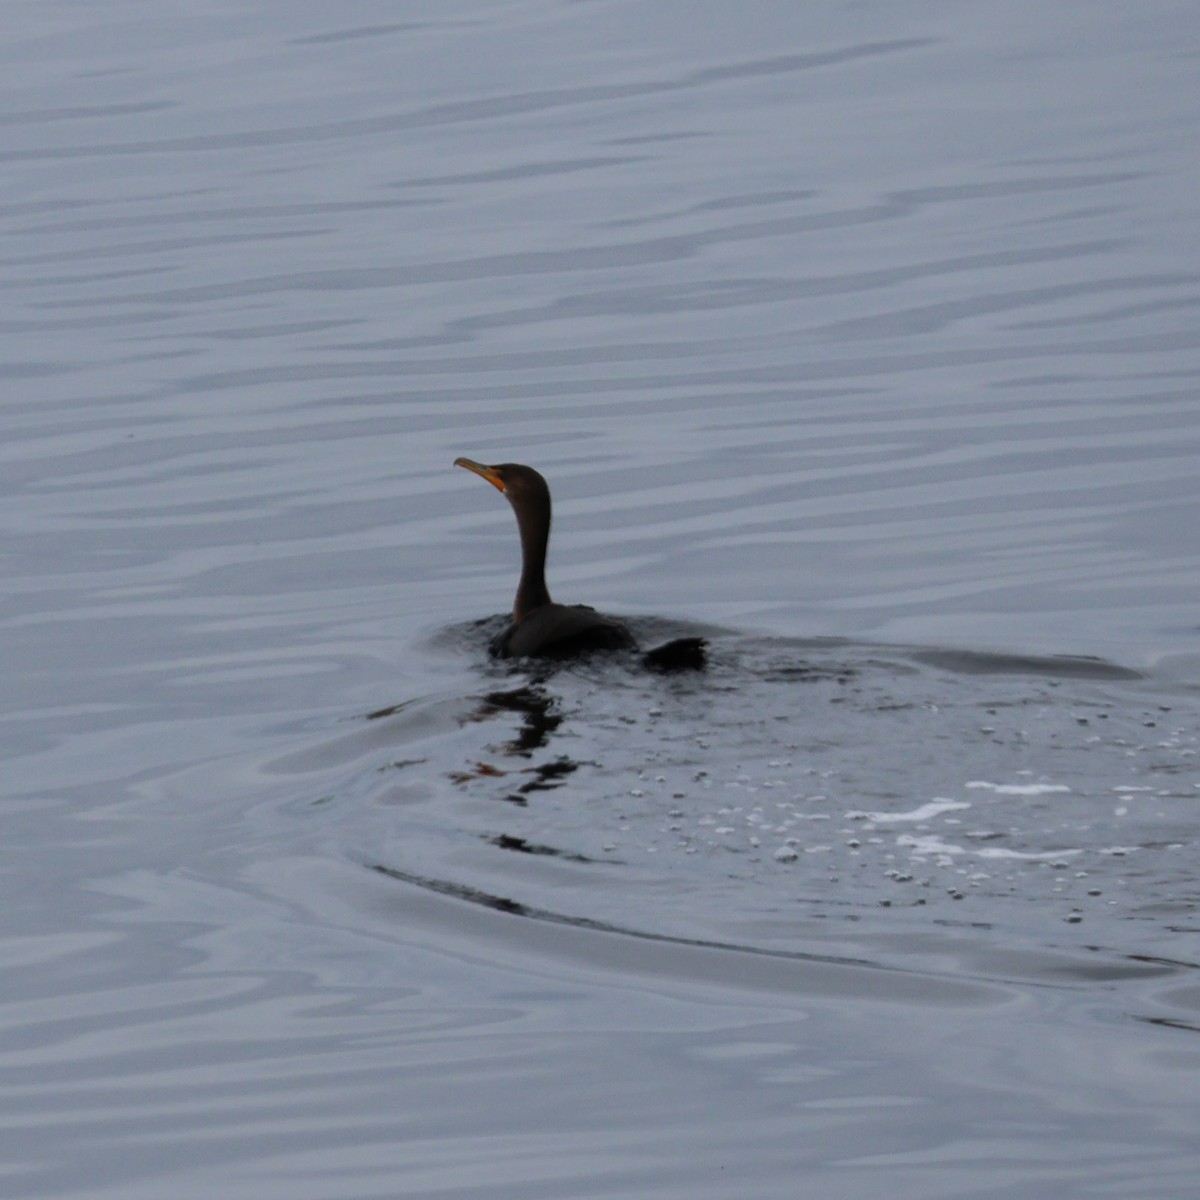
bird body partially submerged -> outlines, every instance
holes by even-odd
[[[532,610],[521,621],[515,621],[491,643],[491,652],[499,657],[515,657],[536,656],[564,658],[595,650],[636,649],[636,641],[626,626],[588,606],[567,606],[551,602]]]
[[[544,478],[533,468],[520,464],[485,465],[460,457],[454,463],[479,475],[501,491],[510,502],[516,515],[522,550],[522,571],[514,602],[512,624],[490,643],[493,656],[509,658],[535,656],[563,659],[597,650],[636,650],[636,640],[626,625],[585,605],[561,605],[552,601],[544,578],[551,519],[550,491]],[[704,640],[686,637],[647,654],[645,663],[657,669],[668,670],[704,666]]]

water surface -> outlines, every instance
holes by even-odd
[[[0,1084],[6,1195],[49,1197],[688,1196],[1191,1196],[1197,1171],[1198,584],[1196,20],[1180,5],[1093,3],[1085,14],[1008,0],[983,9],[934,3],[720,6],[536,3],[354,8],[42,5],[10,4],[4,62],[0,466],[6,556],[0,739],[5,761]],[[513,519],[497,494],[449,466],[455,456],[535,464],[555,489],[554,592],[626,616],[645,640],[703,630],[713,659],[705,677],[645,675],[618,657],[552,672],[489,663],[480,624],[509,605],[517,569]]]

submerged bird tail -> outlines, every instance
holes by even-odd
[[[699,637],[686,637],[672,640],[645,653],[642,657],[643,666],[663,673],[687,670],[703,670],[707,664],[707,640]]]

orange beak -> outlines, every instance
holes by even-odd
[[[502,494],[506,492],[505,484],[495,468],[474,461],[463,457],[455,458],[454,466],[462,467],[480,476],[499,490]]]

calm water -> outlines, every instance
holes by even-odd
[[[6,1197],[326,1199],[376,1197],[1192,1196],[1200,1164],[1200,885],[1199,213],[1200,19],[1188,4],[808,4],[537,3],[146,5],[13,2],[3,43],[0,511],[6,528],[0,723],[4,784],[0,1105]],[[616,659],[549,674],[488,663],[481,619],[510,604],[518,556],[512,516],[498,494],[449,464],[457,456],[533,462],[555,487],[554,593],[626,615],[646,640],[699,629],[711,638],[706,677],[651,677]]]

